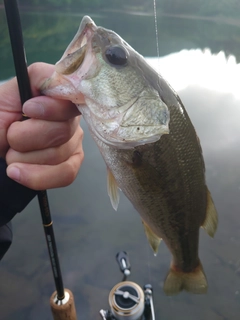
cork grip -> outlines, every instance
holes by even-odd
[[[50,299],[50,304],[53,317],[54,320],[77,320],[76,312],[73,294],[72,293],[70,290],[66,289],[64,289],[65,294],[67,295],[67,293],[69,294],[69,298],[67,302],[61,305],[56,304],[54,300],[57,294],[56,290],[52,295]]]

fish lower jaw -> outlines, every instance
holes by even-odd
[[[121,121],[120,117],[104,121],[92,114],[88,107],[81,105],[77,105],[78,109],[81,113],[88,126],[93,138],[95,137],[96,139],[109,146],[119,149],[131,149],[139,146],[148,144],[153,143],[159,140],[163,134],[168,134],[169,130],[167,126],[163,128],[161,133],[153,134],[148,134],[144,135],[145,128],[142,129],[142,132],[139,132],[138,127],[134,126],[123,127],[118,123]]]
[[[127,136],[128,135],[119,135],[119,130],[120,132],[121,128],[117,123],[116,126],[115,127],[113,123],[111,129],[108,127],[107,129],[99,130],[99,126],[95,126],[90,128],[90,130],[93,136],[94,136],[105,144],[111,147],[113,147],[119,149],[132,149],[138,146],[144,145],[158,141],[160,139],[161,135],[156,135],[144,138],[144,137],[138,138],[140,137],[136,138],[135,136],[131,138],[131,135]]]

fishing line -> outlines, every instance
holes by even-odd
[[[148,277],[149,283],[152,283],[152,276],[150,262],[150,253],[152,256],[152,252],[150,247],[148,246],[147,250],[148,260],[147,267],[148,265]]]
[[[158,62],[158,68],[160,63],[159,57],[160,59],[159,47],[158,34],[158,30],[157,13],[156,0],[153,0],[154,19],[155,30],[156,42],[156,46]],[[154,254],[153,253],[149,246],[147,249],[147,261],[148,273],[149,283],[152,283],[152,275],[150,263],[150,255]],[[155,253],[154,256],[156,256]]]
[[[154,14],[154,20],[155,28],[156,44],[157,54],[158,60],[158,64],[159,62],[160,55],[159,51],[159,47],[158,32],[157,14],[156,1],[157,0],[153,0]]]

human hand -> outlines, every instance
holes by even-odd
[[[8,165],[7,171],[7,175],[14,180],[25,186],[35,190],[42,190],[46,189],[66,186],[73,182],[77,174],[84,157],[82,145],[83,132],[79,125],[79,112],[75,105],[68,101],[58,100],[44,96],[40,96],[40,88],[46,78],[51,77],[55,66],[43,63],[35,63],[28,68],[33,98],[27,101],[23,106],[23,112],[31,119],[24,121],[20,121],[22,118],[22,111],[16,77],[0,86],[0,157],[5,158]]]

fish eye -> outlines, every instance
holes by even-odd
[[[126,64],[127,62],[127,54],[124,48],[120,46],[118,46],[108,47],[105,53],[105,55],[108,61],[112,64],[118,66],[122,66]]]

